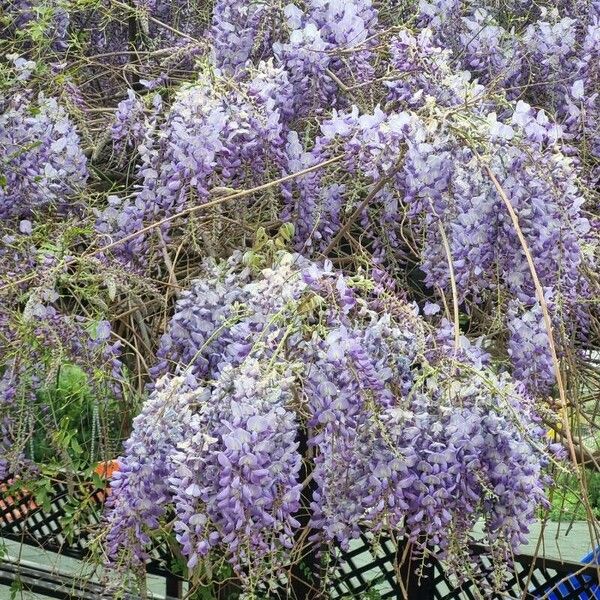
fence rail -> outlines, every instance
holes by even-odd
[[[328,589],[332,596],[342,599],[367,597],[375,589],[380,599],[405,598],[412,600],[500,600],[512,599],[585,600],[600,599],[598,568],[592,565],[523,555],[515,556],[512,573],[502,594],[493,593],[493,570],[485,552],[477,553],[479,580],[458,583],[435,558],[419,565],[420,577],[415,576],[415,565],[403,559],[405,547],[399,547],[387,538],[375,545],[367,533],[348,552],[343,552],[328,577]],[[91,541],[99,529],[102,505],[106,497],[106,491],[93,489],[87,481],[55,480],[50,496],[43,506],[39,506],[32,494],[25,491],[18,493],[10,492],[10,482],[0,483],[0,537],[23,543],[74,558],[83,559],[89,555]],[[102,597],[102,591],[98,584],[80,581],[30,565],[20,565],[16,561],[4,560],[0,565],[0,584],[8,585],[18,579],[25,588],[50,598],[98,599]],[[182,580],[169,570],[171,559],[167,546],[155,547],[146,571],[165,578],[165,595],[169,598],[182,598]],[[299,595],[292,589],[290,598],[307,598],[305,582]],[[86,506],[77,519],[71,518],[78,502]]]

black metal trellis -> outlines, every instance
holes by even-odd
[[[53,480],[52,490],[43,506],[38,505],[33,494],[25,490],[15,493],[10,491],[10,481],[0,482],[0,537],[51,552],[81,560],[89,555],[91,541],[100,524],[102,508],[107,491],[93,488],[89,482],[71,478]],[[170,555],[166,546],[156,546],[152,553],[152,558],[147,567],[147,572],[165,578],[165,597],[177,598],[181,597],[181,579],[169,570]],[[10,566],[10,561],[1,561],[0,582],[7,585],[12,573],[13,580],[22,579],[17,565]],[[69,510],[77,500],[84,502],[86,507],[69,528],[65,526]],[[48,572],[39,577],[42,586],[51,581],[53,574]],[[63,575],[55,574],[55,584],[61,589],[65,588]],[[49,595],[54,588],[48,584],[48,597],[69,598],[72,596]],[[85,595],[74,595],[73,598],[86,598]],[[95,589],[93,598],[99,598]]]
[[[342,553],[337,574],[332,584],[334,598],[364,598],[370,590],[376,589],[381,600],[401,598],[412,600],[506,600],[510,599],[529,600],[551,598],[555,600],[587,600],[600,599],[600,591],[594,590],[599,583],[597,566],[525,555],[515,556],[511,575],[502,593],[494,593],[491,579],[493,575],[491,562],[483,549],[477,556],[481,570],[481,579],[460,584],[453,577],[448,575],[439,561],[430,558],[422,564],[401,563],[402,548],[398,548],[388,539],[379,541],[375,551],[368,536],[363,536],[360,544],[348,552]],[[419,577],[415,573],[416,568],[420,571]]]
[[[30,592],[61,600],[67,600],[74,597],[84,600],[96,600],[102,596],[103,587],[96,583],[78,580],[42,568],[24,565],[18,561],[6,559],[0,563],[0,584],[10,585],[15,581],[19,581],[24,589]]]
[[[548,598],[555,600],[585,600],[600,599],[600,592],[594,590],[599,584],[597,567],[524,555],[516,556],[510,577],[502,594],[491,592],[493,574],[490,561],[484,552],[478,555],[480,580],[460,584],[444,570],[439,562],[431,558],[416,565],[409,562],[404,546],[395,544],[389,539],[381,539],[374,545],[366,533],[349,551],[340,553],[340,557],[329,571],[327,583],[328,591],[332,597],[342,599],[375,597],[384,600],[395,598],[413,600],[499,600],[513,599],[530,600]],[[89,544],[100,522],[101,507],[106,496],[104,490],[93,490],[88,482],[57,480],[45,505],[39,507],[31,493],[10,493],[8,482],[0,483],[0,537],[83,560],[89,553]],[[0,561],[0,584],[8,585],[18,579],[23,587],[46,597],[62,599],[75,598],[79,599],[102,598],[102,587],[95,583],[82,581],[29,565],[21,565],[14,561]],[[170,555],[166,546],[157,546],[146,571],[166,578],[166,598],[180,598],[182,594],[182,580],[169,571]],[[65,527],[69,506],[78,496],[89,507],[73,528]],[[304,598],[306,586],[301,583],[298,588],[292,583],[291,598]],[[420,576],[414,574],[417,566]]]

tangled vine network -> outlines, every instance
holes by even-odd
[[[30,488],[59,470],[92,471],[99,460],[118,459],[98,537],[115,597],[141,578],[157,544],[167,539],[193,589],[203,589],[218,578],[234,579],[244,598],[261,598],[286,588],[306,554],[315,553],[326,595],[328,569],[359,537],[407,539],[414,557],[436,556],[459,580],[478,577],[472,556],[475,526],[497,574],[495,592],[504,588],[513,556],[528,538],[530,525],[548,512],[553,491],[565,475],[577,483],[592,534],[599,533],[586,493],[586,472],[599,468],[598,427],[600,321],[597,314],[600,164],[600,3],[596,0],[285,0],[170,0],[0,0],[0,481],[19,481]]]

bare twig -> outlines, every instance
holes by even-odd
[[[271,188],[337,162],[344,156],[339,155],[332,158],[297,172],[246,190],[241,190],[220,198],[202,204],[189,207],[175,214],[150,224],[133,233],[101,247],[65,261],[58,266],[65,267],[74,265],[80,260],[98,255],[148,232],[156,228],[171,222],[177,219],[226,202],[248,196]],[[30,281],[37,277],[37,272],[33,272],[24,277],[1,286],[0,292]]]
[[[331,241],[323,253],[326,257],[347,232],[360,216],[363,211],[367,206],[383,188],[388,183],[389,179],[393,176],[393,172],[382,178],[377,182],[371,191],[363,200],[350,216]]]

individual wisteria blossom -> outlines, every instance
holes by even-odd
[[[38,209],[51,203],[64,210],[69,208],[70,198],[76,195],[86,182],[88,174],[86,157],[83,152],[77,130],[65,111],[54,99],[40,95],[35,101],[21,95],[16,95],[0,116],[0,149],[2,156],[0,160],[0,219],[31,216]]]
[[[413,307],[363,275],[347,278],[328,263],[314,263],[298,255],[279,252],[271,257],[253,251],[232,256],[227,263],[208,262],[202,278],[183,294],[161,348],[160,375],[127,443],[108,518],[110,550],[113,561],[128,555],[135,565],[144,559],[149,537],[167,517],[167,507],[173,507],[173,527],[191,573],[202,572],[204,560],[222,555],[230,561],[248,592],[267,584],[271,572],[285,573],[298,543],[299,514],[309,509],[311,537],[304,544],[339,544],[344,549],[363,530],[404,532],[418,548],[427,549],[452,562],[468,555],[468,536],[476,521],[484,519],[486,536],[506,559],[524,542],[538,507],[547,505],[544,491],[550,454],[534,403],[520,384],[489,369],[489,355],[463,337],[456,349],[449,322],[438,332],[431,330]],[[302,476],[301,462],[307,462],[314,489],[309,497]],[[164,382],[183,380],[180,391]]]

